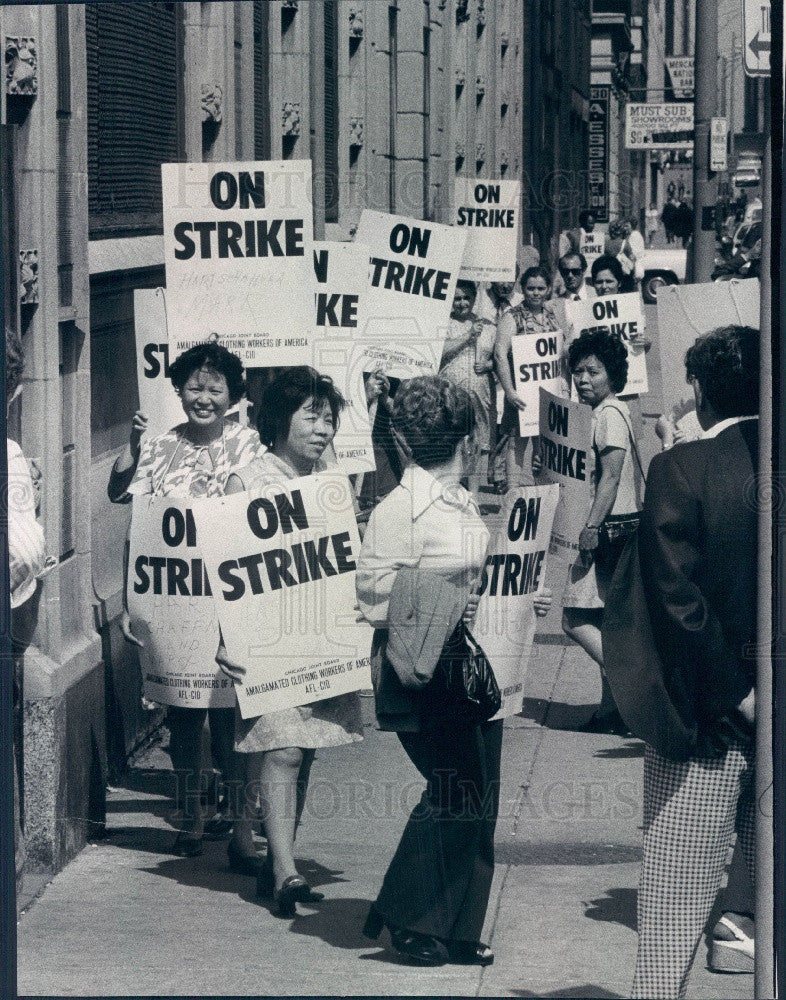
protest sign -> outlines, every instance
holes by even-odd
[[[664,412],[688,439],[698,437],[701,432],[696,416],[693,390],[686,380],[684,359],[687,350],[699,336],[717,328],[732,325],[750,326],[759,330],[760,322],[760,284],[758,279],[733,280],[729,281],[663,287],[658,293],[657,304],[660,361],[662,377],[662,392]]]
[[[506,718],[521,711],[526,674],[536,628],[533,596],[545,580],[547,552],[560,490],[556,484],[543,486],[519,488],[506,493],[498,529],[490,543],[481,580],[481,596],[471,634],[481,647],[493,669],[502,697],[501,708],[495,718]]]
[[[235,704],[233,684],[221,671],[215,660],[219,642],[219,630],[215,604],[197,536],[191,501],[146,495],[133,498],[127,590],[128,607],[133,632],[144,644],[139,651],[145,696],[160,703],[190,708],[229,707]]]
[[[309,364],[313,323],[313,301],[311,163],[307,160],[253,162],[162,164],[163,218],[170,352],[173,358],[188,348],[213,336],[224,346],[238,354],[246,366],[277,366]]]
[[[581,238],[579,250],[586,259],[588,267],[588,271],[590,270],[594,259],[603,255],[605,244],[605,234],[601,231],[594,230],[591,234],[581,230]]]
[[[515,281],[519,226],[520,182],[511,180],[490,181],[458,177],[455,182],[456,226],[466,228],[466,240],[460,274],[461,278],[479,282],[499,281],[504,282]]]
[[[519,411],[519,429],[522,437],[536,436],[539,431],[539,406],[540,402],[539,387],[558,393],[563,381],[563,335],[561,331],[552,331],[547,333],[525,334],[513,337],[511,341],[515,390],[527,403],[526,409]]]
[[[135,289],[134,294],[134,316],[139,407],[148,418],[146,436],[155,436],[185,421],[185,415],[180,401],[168,377],[170,360],[167,330],[167,314],[164,288],[150,289]]]
[[[620,335],[628,351],[628,377],[625,387],[618,395],[622,396],[647,394],[648,385],[645,350],[641,347],[633,347],[630,342],[631,336],[643,333],[645,324],[641,299],[637,292],[598,297],[583,301],[566,301],[566,311],[575,339],[586,331],[602,330]]]
[[[355,239],[370,248],[369,286],[366,304],[366,322],[359,335],[366,347],[364,365],[366,371],[383,370],[386,375],[404,379],[438,372],[466,238],[465,229],[391,215],[365,209],[361,216]]]
[[[235,687],[242,718],[301,705],[370,687],[371,627],[356,620],[355,571],[360,545],[349,481],[344,473],[333,471],[287,481],[267,487],[259,494],[244,493],[196,502],[194,512],[209,575],[217,582],[214,591],[223,638],[229,657],[247,669],[243,684]]]
[[[364,348],[358,339],[358,332],[363,326],[369,252],[367,247],[357,243],[320,241],[314,243],[314,267],[316,282],[316,315],[312,365],[320,372],[330,376],[349,404],[342,414],[333,445],[339,467],[348,473],[366,473],[375,469],[369,412],[366,401],[363,374]]]
[[[572,562],[578,552],[578,538],[591,506],[591,492],[590,477],[592,466],[591,448],[592,434],[592,410],[588,405],[559,397],[540,388],[540,447],[543,465],[540,477],[544,482],[559,484],[560,492],[552,533],[552,549],[560,558]]]

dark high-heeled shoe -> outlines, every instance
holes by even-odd
[[[383,927],[388,926],[393,947],[401,955],[412,963],[427,966],[439,966],[444,964],[447,956],[444,948],[437,940],[426,935],[400,928],[390,926],[372,903],[362,930],[364,936],[375,941],[380,935]]]
[[[494,963],[494,954],[490,947],[482,942],[462,941],[448,941],[446,945],[450,962],[456,964],[488,966]]]
[[[190,836],[184,831],[179,831],[172,848],[172,853],[181,857],[192,858],[203,854],[203,838]]]
[[[295,917],[297,913],[295,902],[305,903],[310,902],[316,902],[324,898],[323,894],[313,892],[306,881],[301,876],[293,875],[285,879],[281,886],[276,892],[274,897],[279,916],[287,918]]]

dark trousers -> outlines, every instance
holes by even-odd
[[[487,908],[494,868],[494,834],[499,802],[500,765],[503,725],[501,720],[477,726],[430,732],[397,734],[406,752],[428,784],[421,799],[412,812],[378,895],[377,908],[388,924],[427,934],[442,940],[479,941]]]

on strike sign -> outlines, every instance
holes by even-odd
[[[356,236],[357,241],[369,247],[371,251],[365,325],[359,336],[365,343],[364,371],[381,370],[388,375],[404,379],[438,373],[457,280],[467,237],[463,229],[366,210],[362,213]]]
[[[233,706],[235,702],[233,684],[220,670],[215,660],[219,639],[219,626],[209,578],[198,542],[191,502],[145,495],[133,497],[127,591],[128,607],[134,633],[143,643],[140,653],[145,696],[162,704],[196,708]]]
[[[560,497],[552,533],[552,549],[571,560],[578,551],[578,539],[591,505],[590,468],[589,455],[592,437],[592,412],[590,406],[556,396],[544,389],[540,389],[540,442],[542,461],[541,477],[545,482],[559,484]]]
[[[645,327],[640,295],[636,292],[622,294],[599,297],[584,301],[566,301],[566,312],[576,338],[585,332],[603,331],[619,335],[626,347],[628,354],[628,375],[626,385],[618,395],[622,396],[648,393],[648,385],[645,349],[631,344],[631,337],[640,335]]]
[[[515,281],[516,254],[518,243],[520,190],[520,181],[486,181],[461,177],[455,180],[456,226],[466,228],[467,238],[459,277],[479,282],[496,281]]]
[[[501,709],[494,718],[503,718],[516,714],[521,708],[527,669],[535,632],[534,594],[545,580],[546,559],[560,487],[553,484],[508,491],[505,498],[498,529],[489,546],[480,586],[480,601],[471,631],[492,666],[502,697]]]
[[[247,366],[278,366],[308,364],[313,321],[311,162],[307,160],[257,162],[162,164],[164,238],[170,349],[172,357],[214,335],[223,346],[237,353]]]
[[[243,718],[305,704],[370,687],[371,627],[356,620],[355,571],[360,544],[349,481],[342,472],[327,472],[267,486],[257,495],[249,492],[195,502],[194,514],[209,575],[216,581],[214,590],[224,643],[231,659],[247,668],[244,682],[235,689]]]
[[[539,429],[540,386],[557,393],[562,384],[563,359],[563,335],[560,330],[542,334],[526,334],[513,337],[511,341],[515,390],[526,402],[526,408],[519,411],[519,429],[522,437],[537,436]]]

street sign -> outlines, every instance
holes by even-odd
[[[694,138],[694,105],[690,103],[637,104],[627,104],[626,112],[625,147],[629,149],[692,149]]]
[[[694,100],[694,56],[671,56],[664,58],[671,83],[673,95],[676,100]]]
[[[728,130],[727,119],[722,117],[714,117],[711,119],[710,136],[710,170],[715,172],[728,170],[727,158],[727,138]]]
[[[608,86],[591,87],[589,114],[589,207],[594,211],[597,222],[607,222],[609,218],[609,153],[610,143],[609,139],[610,119],[609,112],[610,90]]]
[[[744,32],[743,61],[746,75],[754,77],[771,75],[771,7],[770,0],[743,0],[743,28]]]

